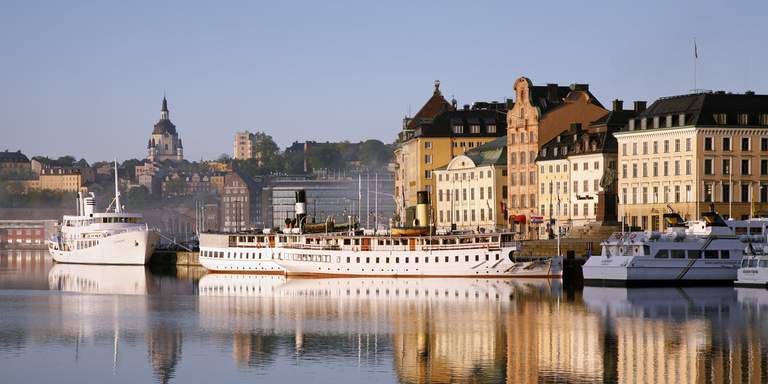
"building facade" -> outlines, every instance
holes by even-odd
[[[176,129],[176,126],[171,122],[166,98],[163,97],[160,120],[155,125],[152,133],[147,145],[147,159],[151,162],[162,162],[167,160],[179,162],[183,160],[183,146]]]
[[[25,177],[29,176],[32,171],[30,160],[20,151],[12,152],[6,150],[1,152],[0,153],[0,176],[9,177],[7,176]]]
[[[506,131],[506,111],[511,103],[487,102],[479,102],[457,109],[455,100],[449,104],[442,96],[439,89],[439,82],[435,82],[434,94],[414,117],[405,119],[403,129],[399,135],[394,152],[395,170],[395,201],[397,216],[401,224],[410,224],[413,219],[413,213],[416,203],[416,192],[423,190],[429,191],[431,201],[435,201],[436,180],[433,175],[434,170],[444,167],[456,156],[503,136]]]
[[[507,203],[506,138],[502,137],[491,142],[475,148],[453,158],[446,167],[433,172],[436,179],[436,199],[432,201],[435,213],[434,224],[441,229],[497,231],[505,228],[506,207]]]
[[[235,170],[227,173],[224,178],[224,183],[223,192],[221,198],[221,207],[222,211],[221,218],[222,230],[225,232],[236,232],[249,229],[262,227],[260,220],[261,216],[261,204],[260,195],[262,186],[260,182]]]
[[[757,95],[752,92],[733,94],[720,91],[661,98],[628,122],[625,128],[615,134],[618,143],[619,183],[619,215],[632,225],[645,229],[664,230],[661,217],[670,207],[688,219],[698,219],[702,211],[707,211],[711,202],[724,217],[743,218],[768,215],[768,95]]]
[[[506,115],[508,157],[508,188],[510,195],[516,196],[517,206],[508,206],[509,226],[524,237],[537,237],[538,225],[531,223],[530,217],[540,215],[538,200],[539,186],[535,161],[541,145],[547,142],[566,129],[570,123],[580,123],[585,126],[608,112],[590,92],[588,84],[573,84],[569,87],[550,84],[543,86],[534,86],[528,78],[522,77],[517,79],[514,86],[516,101]],[[512,174],[516,175],[516,185],[512,184]]]
[[[56,167],[50,168],[42,168],[39,178],[39,188],[42,190],[47,190],[71,192],[77,192],[85,186],[85,182],[83,172],[80,168]]]

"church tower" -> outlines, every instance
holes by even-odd
[[[183,161],[183,149],[182,142],[177,133],[176,127],[170,120],[166,97],[163,97],[160,119],[155,125],[147,147],[148,152],[147,159],[151,162],[162,162],[167,160],[176,161]]]

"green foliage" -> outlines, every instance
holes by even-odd
[[[5,208],[53,208],[66,207],[70,204],[74,194],[70,192],[53,191],[49,190],[34,191],[24,194],[18,183],[4,181],[0,183],[0,207]]]
[[[387,166],[388,163],[392,161],[393,149],[378,140],[367,140],[360,145],[359,156],[360,163],[364,167],[372,169],[380,169]]]
[[[123,203],[130,207],[137,208],[146,206],[150,204],[153,200],[152,196],[149,190],[144,186],[138,186],[131,189],[127,191],[123,197],[121,197]]]

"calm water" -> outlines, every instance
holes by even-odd
[[[200,270],[150,271],[140,267],[54,265],[45,251],[7,251],[0,254],[0,383],[141,382],[205,383],[226,382],[398,383],[452,382],[489,383],[559,382],[578,383],[609,382],[767,382],[768,373],[768,323],[767,290],[716,288],[654,289],[590,288],[566,293],[558,282],[542,280],[456,279],[291,279],[275,276],[207,274]]]

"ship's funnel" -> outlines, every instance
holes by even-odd
[[[295,208],[296,222],[297,226],[301,228],[305,225],[306,217],[306,194],[305,190],[301,189],[295,192],[295,201],[296,199]]]
[[[90,193],[90,196],[84,198],[84,207],[83,216],[92,216],[95,211],[95,197],[93,193]]]
[[[429,193],[426,191],[418,191],[417,194],[416,219],[416,223],[413,224],[416,226],[429,226],[430,224],[429,220],[430,204]]]

